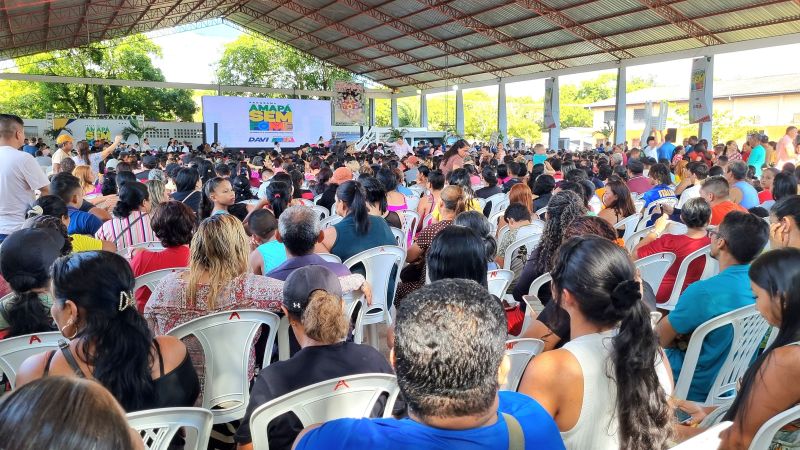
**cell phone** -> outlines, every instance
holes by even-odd
[[[677,419],[680,424],[688,424],[692,421],[692,416],[686,412],[676,407],[675,411],[675,415]]]

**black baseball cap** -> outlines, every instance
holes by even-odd
[[[53,262],[60,256],[65,242],[64,236],[54,229],[42,228],[29,228],[14,232],[5,239],[0,247],[0,271],[5,279],[11,281],[13,278],[43,271],[48,271]]]
[[[319,265],[309,265],[295,270],[289,275],[285,281],[283,291],[283,305],[288,311],[296,314],[300,314],[304,311],[308,304],[310,295],[317,290],[322,290],[341,298],[342,294],[341,284],[336,274],[326,267]]]

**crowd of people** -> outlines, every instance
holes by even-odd
[[[0,403],[0,448],[140,448],[139,436],[127,428],[123,414],[150,409],[199,405],[207,377],[202,344],[194,336],[180,340],[167,334],[178,326],[214,313],[254,308],[288,318],[291,358],[280,361],[258,332],[249,349],[250,400],[242,420],[214,427],[211,447],[251,449],[254,434],[266,434],[273,449],[346,448],[665,449],[704,430],[699,424],[709,415],[720,413],[734,424],[721,435],[721,449],[746,449],[766,420],[800,403],[800,388],[784,381],[800,370],[800,199],[794,163],[797,131],[794,127],[768,152],[761,136],[749,136],[741,152],[735,142],[714,146],[693,136],[682,145],[655,137],[642,149],[612,144],[585,151],[548,150],[542,144],[521,152],[458,141],[450,146],[371,145],[364,154],[320,145],[247,154],[204,145],[197,149],[123,147],[121,140],[88,142],[61,135],[49,168],[33,155],[20,118],[0,113],[0,339],[53,331],[64,336],[58,348],[26,359]],[[321,381],[368,373],[395,374],[401,395],[392,406],[381,399],[370,418],[335,420],[305,427],[292,413],[280,415],[265,429],[251,429],[250,418],[258,406]],[[762,345],[725,411],[706,405],[707,395],[733,343],[730,330],[717,330],[705,339],[686,399],[672,396],[692,332],[706,321],[753,304],[772,329],[769,345]],[[359,290],[370,305],[374,292],[387,290],[392,319],[385,348],[354,343],[343,298]],[[364,250],[395,245],[406,249],[387,286],[370,286],[362,267],[341,264]],[[519,337],[541,339],[545,349],[525,367],[517,392],[500,390],[509,372],[505,341]],[[642,279],[633,261],[666,251],[676,258],[656,286]],[[720,271],[704,279],[705,259],[693,260],[682,279],[678,269],[689,255],[706,247]],[[487,272],[505,267],[514,273],[506,292],[490,293]],[[787,426],[778,433],[771,449],[795,448],[800,442],[798,427]],[[135,290],[136,278],[163,269],[174,269],[154,287]],[[520,246],[516,242],[538,225],[537,239]],[[323,228],[319,207],[338,220]],[[648,228],[633,243],[629,227]],[[421,219],[412,227],[404,211],[414,211]],[[509,203],[489,220],[502,196]],[[664,315],[657,324],[650,321],[656,311]],[[408,231],[398,239],[392,229]],[[534,284],[548,274],[549,283]]]

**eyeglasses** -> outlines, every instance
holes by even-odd
[[[711,228],[707,228],[706,231],[707,238],[708,237],[713,239],[715,236],[719,238],[720,234],[716,229]]]

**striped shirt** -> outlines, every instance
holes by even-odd
[[[140,211],[135,211],[125,218],[120,218],[115,216],[110,220],[104,223],[102,227],[98,230],[95,236],[96,238],[111,241],[116,243],[118,250],[137,244],[147,242],[158,241],[151,228],[149,215]]]

